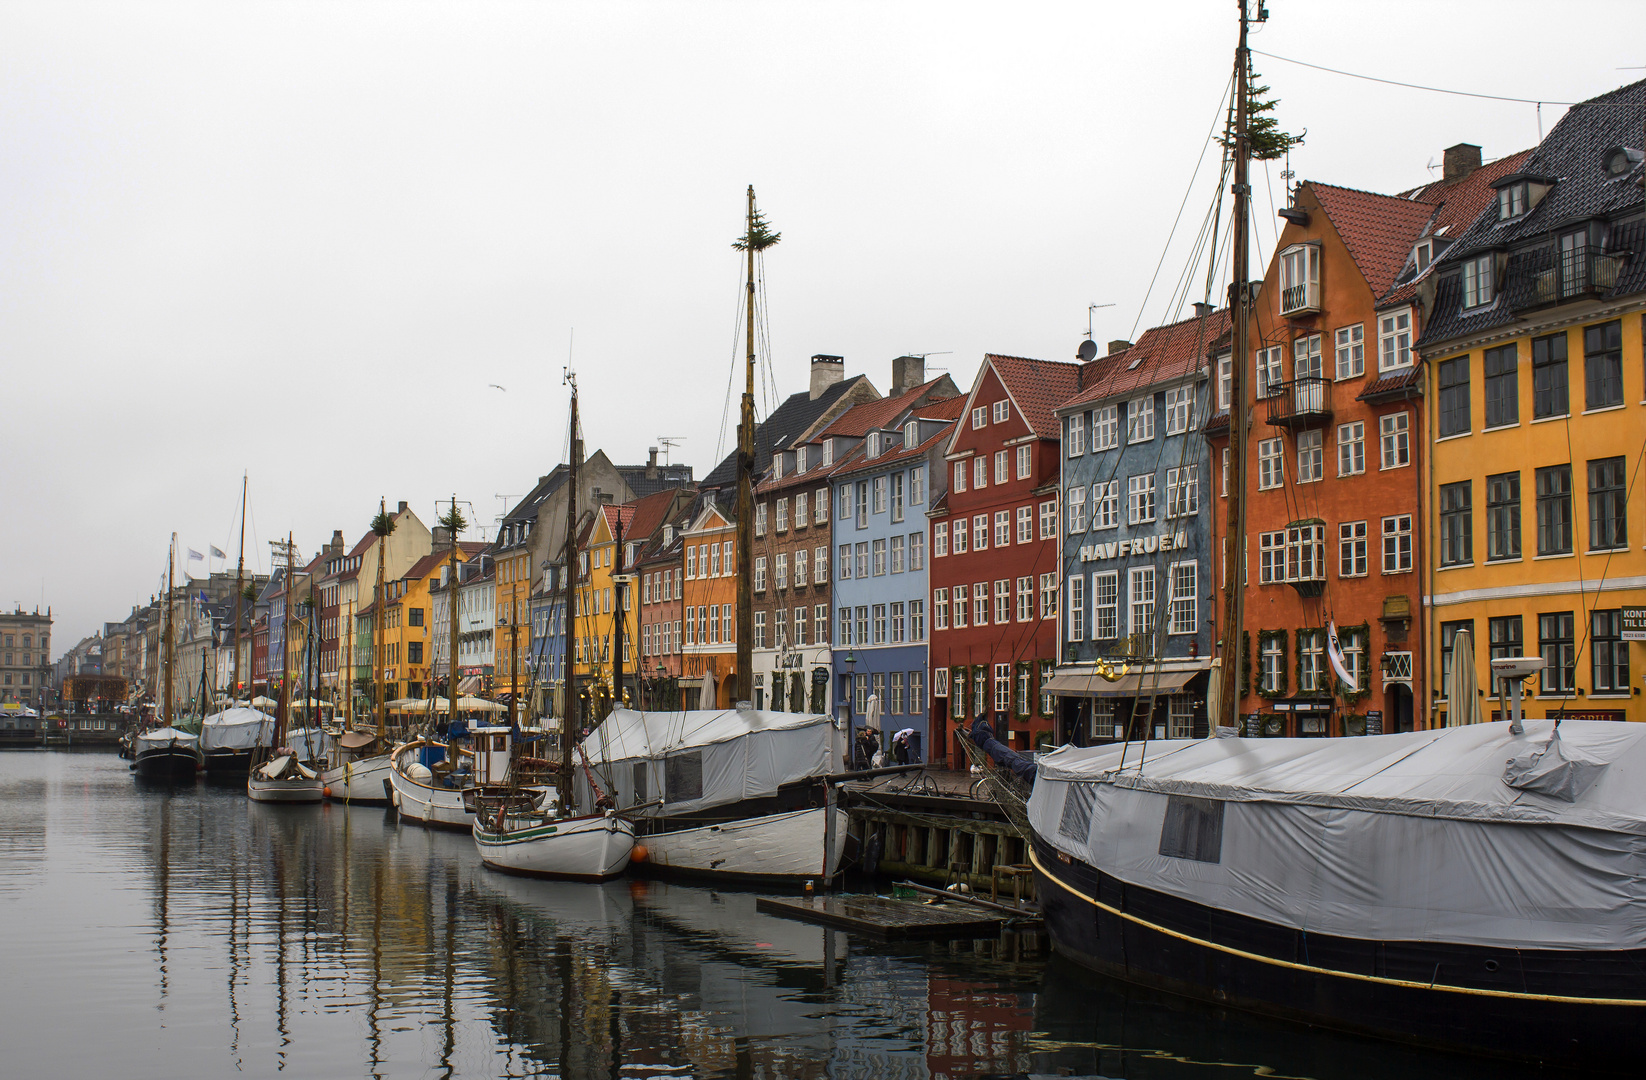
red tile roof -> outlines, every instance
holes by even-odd
[[[428,575],[450,558],[449,549],[442,549],[421,557],[401,578],[415,580]],[[482,542],[458,542],[458,551],[464,561],[474,558],[486,551],[489,545]]]
[[[1344,243],[1374,296],[1380,296],[1388,290],[1405,265],[1412,248],[1436,210],[1435,203],[1379,194],[1308,181],[1307,186]]]
[[[957,420],[966,413],[967,395],[962,394],[936,400],[916,409],[916,415],[922,420],[947,421]]]
[[[888,397],[857,404],[851,407],[820,433],[819,438],[833,436],[860,438],[870,431],[885,427],[923,394],[928,392],[944,378],[940,376],[895,397]]]
[[[1423,235],[1457,239],[1488,206],[1495,202],[1497,194],[1491,185],[1496,180],[1519,170],[1534,152],[1527,149],[1480,167],[1461,180],[1449,182],[1437,181],[1405,193],[1407,197],[1440,205]],[[1426,271],[1380,297],[1380,306],[1409,301],[1416,293],[1417,283],[1426,275]]]
[[[1201,367],[1214,345],[1229,329],[1232,320],[1228,309],[1220,309],[1203,318],[1198,316],[1146,331],[1135,345],[1122,352],[1092,361],[1085,376],[1085,389],[1059,406],[1065,408],[1107,398],[1123,396],[1141,388],[1187,377]]]
[[[1060,433],[1060,426],[1054,415],[1055,408],[1078,391],[1081,365],[1067,362],[1048,361],[988,353],[985,358],[985,367],[993,367],[1031,430],[1040,438],[1057,439]]]
[[[665,522],[679,490],[671,487],[627,504],[632,513],[625,523],[625,536],[629,538],[647,539],[657,532]]]

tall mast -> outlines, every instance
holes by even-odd
[[[614,659],[613,708],[621,705],[623,699],[624,647],[623,640],[625,583],[620,579],[625,572],[623,533],[620,507],[616,513],[617,520],[614,525],[614,541],[615,551],[613,580],[614,584],[614,617],[613,655]]]
[[[374,701],[377,725],[377,738],[382,741],[386,732],[386,709],[383,694],[382,665],[382,637],[385,573],[385,544],[387,533],[379,533],[377,557],[377,577],[373,619],[373,651]],[[386,513],[386,500],[380,498],[380,520]]]
[[[562,775],[567,795],[562,801],[562,811],[569,813],[572,808],[572,792],[574,725],[577,704],[574,668],[571,662],[571,643],[575,630],[574,604],[577,578],[577,505],[580,441],[578,437],[578,401],[575,374],[567,370],[565,379],[572,387],[569,436],[567,499],[568,515],[564,550],[565,566],[563,577],[563,616],[566,628],[563,645],[562,667],[565,676],[561,725]]]
[[[289,711],[291,698],[290,645],[292,637],[291,631],[293,620],[291,601],[291,584],[294,566],[294,549],[292,534],[288,532],[288,539],[285,546],[286,562],[283,602],[283,613],[281,643],[281,690],[277,712],[277,720],[274,744],[276,748],[283,744],[289,730]]]
[[[448,586],[448,615],[449,631],[448,676],[447,685],[449,701],[448,708],[448,722],[455,722],[458,678],[457,659],[459,637],[457,620],[458,616],[458,576],[456,519],[457,507],[455,493],[453,493],[451,503],[451,515],[449,519],[452,544],[449,559]]]
[[[172,535],[168,556],[167,584],[162,623],[163,714],[164,726],[170,726],[173,718],[173,625],[174,621],[173,600],[176,536],[175,531]]]
[[[756,356],[755,317],[755,259],[758,248],[755,231],[755,194],[751,183],[747,189],[746,272],[746,384],[741,404],[739,432],[736,547],[738,563],[737,571],[736,682],[734,700],[752,700],[752,528],[753,510],[752,487],[755,462],[754,401]],[[708,702],[703,707],[713,708],[716,703]]]
[[[1237,0],[1240,8],[1239,43],[1235,55],[1233,91],[1236,97],[1235,136],[1233,275],[1231,290],[1233,334],[1231,362],[1229,494],[1224,542],[1224,614],[1222,632],[1223,687],[1219,704],[1224,726],[1239,728],[1240,690],[1244,658],[1243,639],[1245,519],[1244,480],[1248,420],[1243,378],[1250,349],[1248,266],[1249,198],[1248,165],[1250,150],[1248,131],[1248,97],[1250,77],[1247,0]]]
[[[237,571],[234,608],[232,681],[231,690],[231,700],[237,700],[240,687],[240,629],[242,614],[241,608],[244,585],[244,540],[247,499],[247,477],[243,474],[242,512],[240,530],[240,544]]]

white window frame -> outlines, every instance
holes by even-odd
[[[973,430],[980,430],[986,425],[988,413],[987,406],[977,406],[973,408],[971,416],[971,424]]]
[[[1084,600],[1085,581],[1083,575],[1070,575],[1067,581],[1068,590],[1066,616],[1067,640],[1071,642],[1080,642],[1084,640],[1085,605]]]
[[[948,526],[946,522],[938,522],[932,526],[932,554],[934,559],[948,556]]]
[[[972,479],[974,489],[981,491],[987,487],[988,475],[988,461],[984,455],[979,454],[973,458]]]
[[[1127,445],[1151,441],[1154,437],[1154,398],[1151,393],[1142,397],[1129,400],[1127,404]]]
[[[1358,323],[1336,329],[1334,334],[1335,376],[1338,381],[1359,377],[1365,374],[1364,341],[1364,323]]]
[[[969,461],[962,459],[953,463],[953,477],[952,486],[954,491],[958,493],[967,491],[967,472]]]
[[[1321,252],[1319,243],[1305,243],[1286,248],[1280,255],[1278,312],[1283,316],[1296,312],[1318,309],[1319,305]]]
[[[1082,456],[1085,451],[1085,414],[1081,413],[1071,414],[1067,419],[1066,426],[1065,444],[1067,456],[1071,458]]]
[[[1410,466],[1410,413],[1405,411],[1380,415],[1379,419],[1380,441],[1380,470],[1385,471]]]
[[[1039,505],[1039,538],[1043,540],[1057,538],[1058,512],[1056,499],[1043,501]]]
[[[1341,477],[1364,474],[1365,470],[1365,421],[1354,421],[1337,425],[1337,475]]]
[[[1010,408],[1009,399],[1002,399],[997,401],[992,404],[992,422],[998,424],[1007,422],[1010,417]]]
[[[1165,393],[1166,435],[1182,434],[1187,431],[1192,420],[1194,390],[1192,386],[1180,386],[1166,389]]]
[[[1083,485],[1069,488],[1065,495],[1065,503],[1067,519],[1066,528],[1066,535],[1073,535],[1086,531],[1086,491]]]
[[[1323,431],[1317,428],[1298,432],[1296,438],[1297,484],[1321,482],[1324,478],[1323,439]]]
[[[1284,356],[1281,345],[1258,349],[1255,354],[1254,364],[1256,399],[1262,400],[1280,393],[1280,384],[1284,382],[1283,364]]]
[[[1259,581],[1260,585],[1278,584],[1284,583],[1286,575],[1285,558],[1286,536],[1285,530],[1263,532],[1259,533],[1260,551],[1260,564]]]
[[[1369,573],[1368,520],[1339,523],[1339,566],[1338,573],[1340,578],[1365,577]]]
[[[1409,369],[1412,364],[1412,332],[1411,309],[1406,307],[1378,315],[1379,333],[1379,373]]]
[[[1097,529],[1108,529],[1117,528],[1121,523],[1118,501],[1119,497],[1119,480],[1112,480],[1092,485],[1092,528]]]
[[[1030,479],[1032,475],[1032,453],[1033,443],[1022,443],[1016,449],[1016,479]]]
[[[1101,450],[1119,448],[1119,420],[1118,403],[1110,403],[1099,407],[1092,412],[1092,449]]]
[[[1031,542],[1034,537],[1034,515],[1032,506],[1024,505],[1016,508],[1016,543],[1023,544]]]
[[[1128,477],[1128,523],[1134,525],[1156,521],[1156,474],[1151,472]]]
[[[997,486],[1005,484],[1010,480],[1008,452],[1003,449],[995,452],[994,457],[994,478],[993,483]]]
[[[1258,490],[1271,490],[1283,487],[1285,481],[1284,472],[1284,438],[1277,437],[1258,441],[1259,479]]]
[[[1166,515],[1168,519],[1196,515],[1199,508],[1198,483],[1198,464],[1191,464],[1167,470],[1167,500]],[[1094,506],[1094,525],[1096,519]]]
[[[1383,558],[1383,574],[1410,573],[1413,568],[1412,524],[1413,515],[1401,514],[1382,518]]]
[[[1156,568],[1152,565],[1129,567],[1128,578],[1128,633],[1134,636],[1143,635],[1152,638],[1155,625],[1156,603]]]
[[[1171,588],[1168,635],[1194,635],[1198,630],[1198,564],[1192,561],[1171,563],[1169,569]]]
[[[1112,570],[1092,573],[1093,616],[1092,629],[1092,640],[1116,640],[1120,637],[1119,598],[1119,572]]]
[[[1462,266],[1461,279],[1463,294],[1463,308],[1470,309],[1491,305],[1496,296],[1494,284],[1495,257],[1491,252],[1465,260]]]

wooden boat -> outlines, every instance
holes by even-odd
[[[233,707],[203,718],[200,741],[206,772],[213,777],[243,776],[248,773],[255,757],[264,756],[273,745],[275,718],[257,710],[243,707]]]
[[[378,749],[381,745],[377,736],[369,732],[349,731],[332,741],[331,765],[321,773],[325,798],[334,801],[375,805],[387,805],[390,799],[389,774],[391,770],[390,753]]]
[[[290,654],[283,642],[281,690],[272,745],[248,772],[247,793],[250,800],[267,803],[319,803],[323,797],[323,787],[318,771],[303,762],[288,744],[290,694],[291,678],[285,658]],[[295,550],[289,535],[285,545],[287,561],[285,587],[286,624],[283,634],[289,634],[292,623],[291,584],[295,568]]]
[[[204,763],[199,746],[199,736],[168,725],[161,728],[136,734],[133,741],[133,767],[137,774],[144,779],[192,783]]]
[[[472,786],[472,771],[459,750],[456,767],[448,759],[450,748],[447,744],[424,738],[416,738],[397,746],[389,756],[390,799],[402,820],[431,827],[470,830],[473,824],[473,809],[465,802],[464,791]]]

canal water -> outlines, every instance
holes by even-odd
[[[200,1077],[580,1077],[959,1078],[1053,1075],[1128,1077],[1511,1077],[1528,1071],[1320,1033],[1142,994],[1055,961],[1035,934],[953,944],[885,945],[755,912],[755,892],[621,880],[600,887],[509,878],[481,867],[469,836],[398,825],[383,809],[252,805],[238,787],[147,787],[112,752],[0,752],[0,1077]]]

